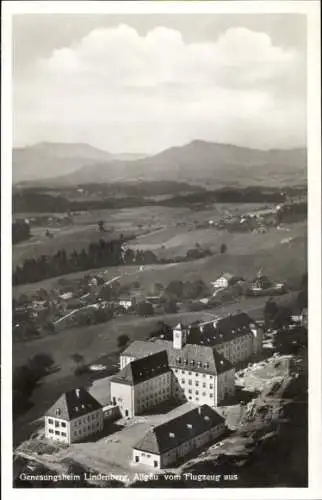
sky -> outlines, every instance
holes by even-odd
[[[42,142],[69,142],[86,143],[113,153],[134,153],[153,154],[169,147],[182,145],[196,139],[262,149],[299,147],[306,146],[306,18],[299,14],[250,14],[228,15],[222,14],[102,15],[31,14],[13,16],[13,77],[14,143],[17,147]]]

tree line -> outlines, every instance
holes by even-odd
[[[46,375],[54,367],[54,360],[51,355],[45,353],[41,353],[36,355],[25,364],[14,369],[12,386],[13,392],[13,417],[15,418],[29,408],[31,404],[30,399],[31,396],[40,379]]]
[[[14,285],[19,285],[25,283],[41,281],[45,279],[75,272],[80,271],[103,267],[118,266],[125,264],[151,264],[157,262],[156,256],[150,251],[134,251],[130,249],[124,251],[122,247],[125,239],[106,241],[101,239],[96,243],[91,243],[87,248],[80,251],[73,250],[69,255],[64,249],[58,251],[53,255],[43,255],[37,258],[26,259],[21,265],[17,266],[13,274],[13,281]]]

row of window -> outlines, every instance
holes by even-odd
[[[187,380],[189,386],[193,385],[193,384],[192,380]],[[202,387],[205,388],[207,387],[207,384],[206,383],[202,383]],[[197,386],[199,386],[199,381],[195,381],[194,385]],[[209,389],[213,389],[213,384],[209,384]],[[183,384],[185,384],[185,379],[182,379],[181,382]]]
[[[85,434],[88,434],[88,432],[95,431],[96,431],[99,426],[99,422],[95,422],[91,425],[88,425],[88,426],[81,429],[75,430],[74,431],[74,436]]]
[[[198,377],[200,375],[204,378],[206,378],[206,374],[200,374],[197,372],[193,372],[189,371],[187,372],[186,370],[182,370],[181,369],[181,374],[184,375],[186,374],[191,375],[194,373],[195,376]],[[180,370],[176,369],[174,371],[175,373],[179,373],[180,371]],[[215,378],[211,375],[208,377],[211,379]]]
[[[82,425],[84,423],[88,423],[92,421],[97,420],[99,418],[99,414],[97,413],[95,413],[84,417],[81,419],[76,420],[74,423],[75,426]]]
[[[202,392],[201,395],[203,397],[207,397],[207,396],[212,399],[214,396],[214,394],[212,393]],[[176,395],[178,396],[180,392],[180,388],[177,388],[176,391]],[[195,390],[194,395],[195,393],[195,396],[199,396],[199,394],[200,394],[198,390]],[[193,393],[192,389],[188,389],[187,393],[189,394],[193,394]],[[197,400],[199,400],[198,397],[194,398]],[[192,399],[191,395],[189,398],[190,399]]]
[[[143,396],[142,400],[138,397],[137,396],[137,401],[138,403],[150,400],[157,399],[155,398],[164,399],[170,392],[170,388],[166,388],[168,389],[163,389],[155,392],[149,395]]]
[[[137,401],[138,407],[143,409],[148,408],[157,404],[165,400],[165,395],[162,396],[164,397],[158,396],[152,397],[148,399],[142,400],[143,401],[139,400]]]
[[[138,387],[137,390],[138,394],[140,392],[151,392],[155,391],[156,387],[168,386],[169,384],[169,379],[170,377],[165,378],[167,379],[162,379],[156,380],[152,382],[148,382],[144,383],[144,385]]]
[[[67,435],[66,432],[62,432],[55,430],[54,432],[54,430],[50,428],[49,431],[50,434],[54,434],[58,436],[60,436],[60,435],[64,437],[68,436]]]
[[[202,396],[205,397],[207,396],[207,393],[206,392],[202,392]],[[196,397],[197,396],[199,395],[199,391],[197,389],[195,392]],[[213,393],[209,393],[209,398],[213,398]],[[190,388],[188,391],[189,394],[192,394],[192,390]]]
[[[55,427],[60,427],[60,426],[65,428],[66,426],[66,422],[57,420],[50,418],[48,418],[48,424],[51,425],[55,424]]]

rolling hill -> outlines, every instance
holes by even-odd
[[[57,143],[43,142],[36,145],[13,149],[13,184],[22,182],[35,181],[74,174],[81,169],[89,167],[94,164],[97,166],[101,164],[105,165],[112,161],[124,160],[129,161],[137,160],[142,158],[146,155],[140,154],[126,154],[114,155],[86,144],[78,143]]]
[[[183,146],[170,148],[156,155],[139,159],[125,160],[116,159],[111,155],[99,151],[97,159],[92,161],[86,155],[66,158],[73,165],[69,172],[62,172],[63,166],[55,167],[55,161],[59,164],[65,161],[66,157],[51,156],[52,169],[48,169],[48,162],[44,168],[47,174],[51,173],[50,183],[54,185],[71,185],[135,180],[156,181],[162,180],[198,183],[213,187],[227,185],[233,185],[240,186],[252,184],[285,185],[296,185],[306,183],[307,174],[306,169],[306,149],[302,148],[285,150],[259,150],[229,145],[213,143],[197,140]],[[38,166],[38,178],[40,178],[40,167],[43,161],[36,149],[31,152]],[[37,170],[34,165],[33,170],[34,176],[32,180],[37,179]],[[14,164],[14,170],[19,171],[19,165]],[[53,179],[52,172],[56,172],[57,176]],[[48,183],[50,175],[46,175]],[[79,169],[75,168],[78,161]]]

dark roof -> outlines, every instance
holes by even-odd
[[[83,387],[79,389],[74,389],[67,392],[63,393],[50,409],[44,415],[55,418],[60,418],[64,420],[71,420],[85,415],[94,411],[99,410],[103,406]]]
[[[155,343],[156,342],[141,340],[135,340],[122,352],[122,356],[126,356],[138,358],[142,358],[161,351],[165,349],[165,347]]]
[[[137,359],[128,364],[119,372],[110,378],[111,381],[130,385],[135,385],[169,371],[167,351],[163,350],[162,351]]]
[[[142,439],[139,440],[133,448],[147,452],[158,454],[164,453],[199,435],[225,421],[217,412],[207,405],[202,405],[183,414],[174,419],[168,421],[149,430]]]
[[[233,368],[230,362],[216,351],[213,347],[204,345],[190,344],[184,345],[182,349],[174,349],[172,341],[162,340],[158,339],[154,341],[134,341],[122,354],[132,356],[138,359],[141,358],[148,359],[147,356],[151,355],[151,351],[158,352],[166,350],[168,357],[168,363],[170,367],[184,368],[203,373],[218,374]]]
[[[238,313],[236,314],[227,316],[218,320],[215,325],[212,323],[206,324],[200,334],[200,342],[205,344],[214,346],[245,335],[246,334],[251,332],[251,328],[258,326],[254,320],[245,313]]]

